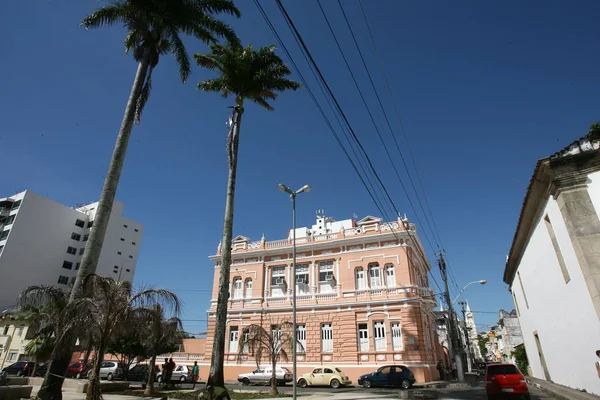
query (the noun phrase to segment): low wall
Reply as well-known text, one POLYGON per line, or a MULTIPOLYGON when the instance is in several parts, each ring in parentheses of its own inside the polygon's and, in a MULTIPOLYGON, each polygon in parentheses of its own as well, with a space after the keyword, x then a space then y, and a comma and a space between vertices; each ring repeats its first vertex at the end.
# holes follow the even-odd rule
POLYGON ((7 379, 8 383, 6 383, 10 386, 14 385, 15 386, 26 385, 29 383, 27 377, 8 377, 7 379))
POLYGON ((0 400, 19 400, 23 398, 27 399, 31 397, 33 386, 0 386, 0 400))
MULTIPOLYGON (((129 387, 129 382, 105 382, 101 381, 100 386, 101 392, 106 393, 111 392, 126 391, 129 387)), ((86 393, 89 382, 86 380, 77 384, 76 393, 86 393)))
MULTIPOLYGON (((77 389, 79 384, 83 382, 87 382, 87 378, 86 380, 78 379, 80 380, 70 378, 66 378, 64 381, 63 386, 65 388, 70 388, 77 389)), ((22 384, 27 384, 35 386, 41 386, 43 382, 44 378, 40 377, 31 377, 27 378, 21 378, 29 381, 26 382, 22 384)))

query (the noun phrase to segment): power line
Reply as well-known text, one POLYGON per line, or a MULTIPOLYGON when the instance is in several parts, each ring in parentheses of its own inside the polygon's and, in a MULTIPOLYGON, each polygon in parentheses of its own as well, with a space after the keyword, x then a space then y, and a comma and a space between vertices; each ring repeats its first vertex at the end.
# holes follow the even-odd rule
MULTIPOLYGON (((338 144, 349 161, 369 195, 383 216, 386 214, 382 209, 380 205, 381 200, 376 200, 376 195, 370 189, 365 179, 360 173, 354 162, 348 153, 341 140, 324 111, 288 50, 258 0, 254 0, 256 5, 266 22, 305 86, 312 100, 315 104, 329 129, 334 136, 338 144)), ((361 147, 360 142, 352 130, 350 125, 342 110, 315 63, 306 46, 294 25, 290 24, 291 20, 280 2, 277 3, 284 15, 287 24, 294 34, 294 38, 299 46, 305 50, 302 53, 309 65, 322 90, 330 94, 331 100, 326 96, 327 100, 334 103, 345 122, 352 135, 357 143, 361 147), (319 73, 321 80, 316 76, 319 73)), ((417 248, 417 252, 422 256, 422 252, 418 240, 413 241, 417 248)), ((367 156, 366 158, 371 168, 374 175, 378 178, 377 174, 367 156)), ((406 227, 407 234, 411 237, 409 227, 406 227)), ((432 277, 439 290, 439 285, 433 276, 432 277)), ((399 239, 395 231, 392 230, 397 239, 399 239)), ((422 257, 425 263, 427 264, 426 257, 422 257)), ((364 155, 366 153, 362 147, 361 149, 364 155)), ((378 180, 382 185, 380 178, 378 180)), ((369 182, 373 188, 373 184, 369 182)), ((363 167, 363 174, 365 172, 363 167)), ((387 195, 389 199, 389 193, 387 195)))
MULTIPOLYGON (((420 220, 417 212, 411 200, 408 192, 387 147, 373 115, 362 92, 359 85, 339 42, 335 33, 323 8, 320 0, 316 0, 332 36, 356 87, 362 101, 372 122, 386 154, 390 162, 398 180, 406 196, 411 208, 415 214, 415 218, 420 226, 424 226, 420 220)), ((388 126, 391 132, 392 129, 382 104, 379 99, 379 104, 384 114, 385 119, 388 121, 388 126)), ((423 230, 424 235, 430 247, 434 248, 425 230, 423 230)), ((380 99, 374 86, 373 87, 377 98, 380 99)), ((403 159, 402 153, 400 153, 402 161, 403 159)))

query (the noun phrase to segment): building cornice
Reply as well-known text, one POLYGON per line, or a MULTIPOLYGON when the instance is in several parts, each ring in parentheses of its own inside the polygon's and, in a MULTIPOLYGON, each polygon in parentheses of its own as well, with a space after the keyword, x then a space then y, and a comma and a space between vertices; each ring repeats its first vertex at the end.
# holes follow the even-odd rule
MULTIPOLYGON (((425 254, 422 246, 417 236, 415 231, 389 231, 391 232, 348 237, 326 241, 305 243, 297 243, 296 250, 301 253, 310 250, 321 250, 336 247, 349 246, 368 243, 377 241, 397 239, 399 237, 412 241, 405 244, 400 244, 388 247, 390 248, 397 247, 415 247, 414 243, 425 254)), ((233 261, 237 259, 260 257, 284 254, 288 254, 288 258, 291 258, 293 248, 290 244, 289 246, 266 249, 248 250, 241 252, 232 252, 232 266, 234 266, 233 261)), ((216 263, 222 258, 219 254, 209 256, 210 260, 216 263)), ((387 246, 370 249, 361 249, 355 251, 376 251, 382 248, 387 248, 387 246)), ((427 270, 432 269, 426 258, 424 263, 427 270)), ((315 255, 305 258, 316 257, 321 257, 321 255, 315 255)), ((263 261, 256 261, 259 263, 263 261)))
POLYGON ((565 156, 544 158, 538 161, 535 168, 526 193, 504 272, 503 281, 511 287, 518 267, 533 232, 545 209, 550 196, 557 198, 564 190, 587 186, 589 174, 600 170, 600 150, 591 150, 565 156))

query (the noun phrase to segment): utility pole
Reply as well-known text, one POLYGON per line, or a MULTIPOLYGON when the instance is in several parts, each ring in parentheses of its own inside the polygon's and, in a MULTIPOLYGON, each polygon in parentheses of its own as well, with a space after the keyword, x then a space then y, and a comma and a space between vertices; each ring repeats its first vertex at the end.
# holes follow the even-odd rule
POLYGON ((470 330, 467 325, 466 316, 466 302, 460 302, 463 319, 465 325, 464 332, 465 330, 466 348, 466 352, 467 364, 468 372, 471 373, 472 371, 472 365, 471 350, 469 334, 469 330, 470 330))
POLYGON ((462 346, 459 343, 458 333, 456 327, 456 318, 449 292, 446 265, 442 252, 438 256, 438 260, 440 271, 444 285, 444 295, 448 308, 448 317, 447 322, 451 345, 450 354, 451 359, 453 359, 457 367, 457 373, 459 381, 463 382, 464 380, 463 361, 461 355, 462 346))

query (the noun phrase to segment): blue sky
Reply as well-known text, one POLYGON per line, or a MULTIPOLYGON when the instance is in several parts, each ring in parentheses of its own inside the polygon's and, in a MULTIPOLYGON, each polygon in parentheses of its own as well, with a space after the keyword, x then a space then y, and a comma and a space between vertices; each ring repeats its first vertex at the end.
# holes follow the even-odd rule
MULTIPOLYGON (((495 324, 498 308, 513 308, 502 274, 525 191, 536 160, 554 152, 586 133, 588 126, 600 118, 598 93, 600 57, 596 16, 600 10, 598 2, 527 1, 481 2, 363 1, 403 119, 403 123, 450 266, 460 286, 477 279, 488 279, 487 287, 471 286, 466 295, 476 313, 477 323, 495 324)), ((34 2, 6 2, 0 27, 0 48, 4 49, 0 70, 0 141, 4 171, 0 180, 0 194, 5 196, 27 188, 69 205, 97 200, 137 65, 123 50, 124 29, 117 27, 88 32, 78 27, 79 21, 104 2, 55 0, 34 2)), ((215 252, 221 235, 226 181, 225 124, 232 101, 195 90, 196 81, 214 76, 196 67, 186 85, 181 84, 173 58, 163 57, 155 71, 153 91, 140 126, 134 128, 117 198, 125 204, 125 215, 146 225, 135 283, 160 286, 176 291, 185 302, 186 330, 204 332, 214 266, 207 257, 215 252)), ((280 95, 273 113, 248 105, 242 125, 234 234, 270 240, 284 238, 291 224, 289 200, 275 187, 279 181, 296 188, 309 182, 314 190, 298 199, 298 226, 313 224, 316 208, 337 219, 379 214, 305 90, 280 95)), ((410 208, 315 1, 286 2, 283 1, 373 161, 400 212, 425 220, 410 208)), ((335 1, 322 2, 385 138, 390 136, 335 1)), ((232 22, 243 41, 257 46, 277 43, 251 0, 237 1, 244 18, 232 22)), ((389 116, 394 115, 356 0, 343 2, 389 116)), ((260 1, 306 76, 311 75, 272 0, 260 1)), ((186 40, 190 53, 207 50, 201 42, 186 40)), ((437 281, 441 283, 433 257, 435 249, 427 246, 437 281)), ((402 179, 410 189, 402 163, 397 163, 402 179)), ((390 119, 396 134, 403 135, 395 118, 390 119)), ((423 242, 427 226, 418 227, 423 242)), ((308 80, 313 90, 319 93, 314 81, 308 80)), ((399 141, 408 158, 404 139, 399 141)))

